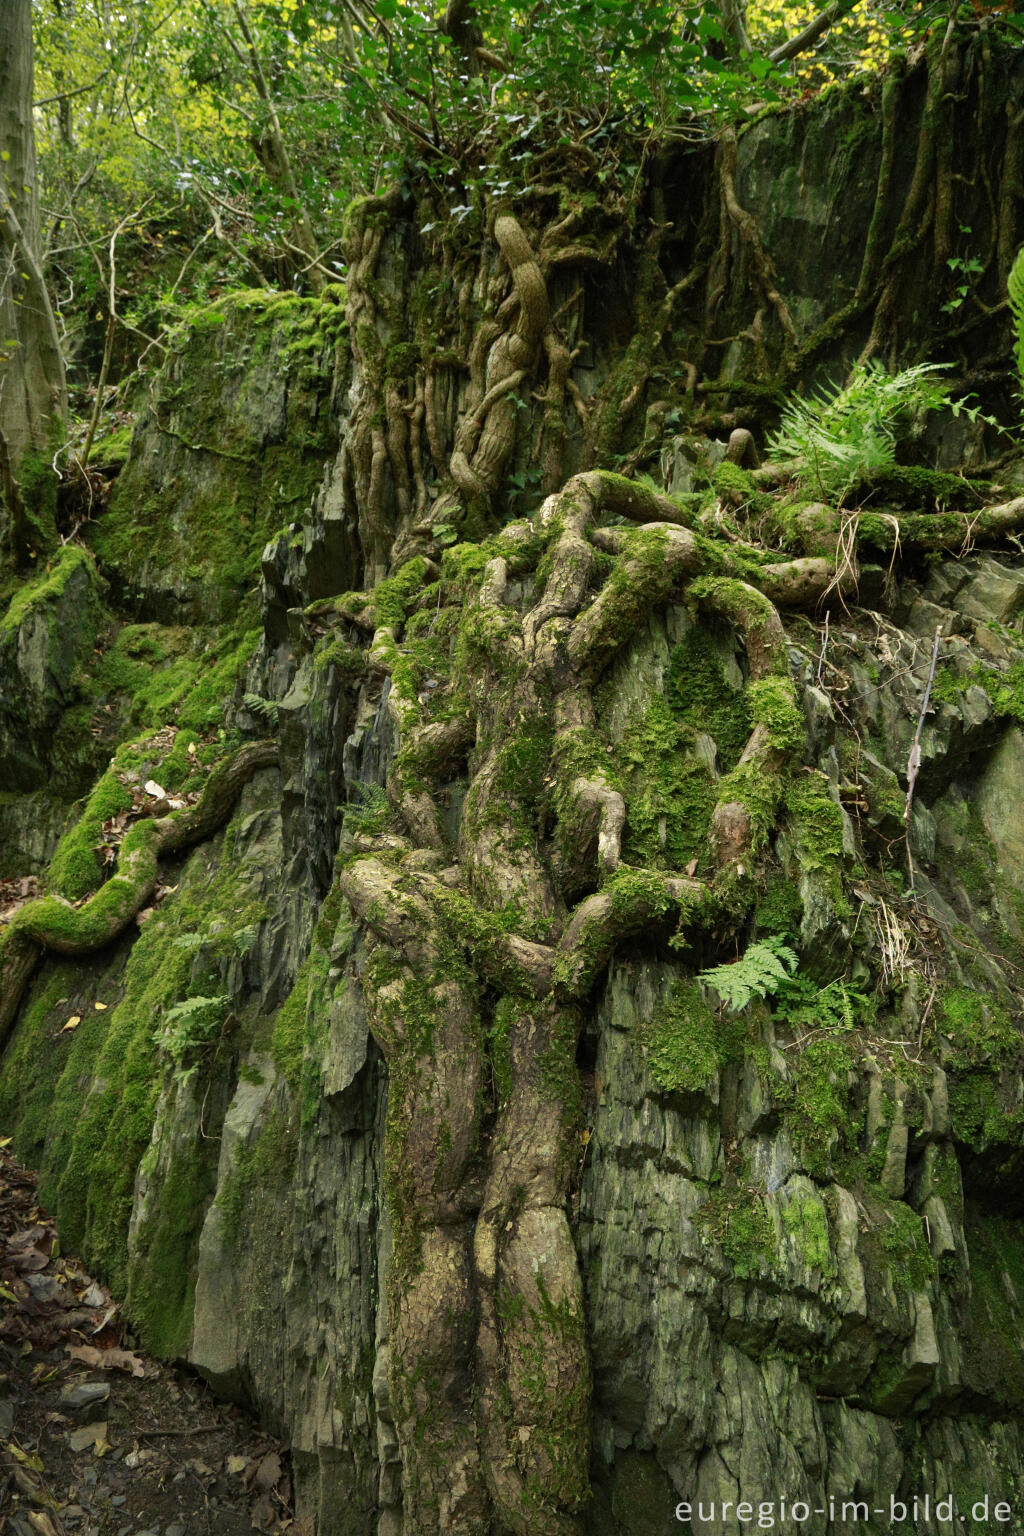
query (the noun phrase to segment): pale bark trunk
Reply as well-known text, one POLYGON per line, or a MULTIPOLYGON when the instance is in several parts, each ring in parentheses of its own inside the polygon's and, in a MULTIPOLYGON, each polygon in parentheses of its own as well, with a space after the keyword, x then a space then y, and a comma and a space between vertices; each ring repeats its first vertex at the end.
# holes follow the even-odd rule
MULTIPOLYGON (((64 365, 55 318, 40 264, 40 223, 37 191, 33 115, 33 57, 31 0, 4 0, 0 8, 0 344, 0 433, 5 441, 9 466, 15 482, 26 454, 51 449, 68 415, 64 365)), ((8 519, 17 525, 18 510, 7 508, 8 519)))

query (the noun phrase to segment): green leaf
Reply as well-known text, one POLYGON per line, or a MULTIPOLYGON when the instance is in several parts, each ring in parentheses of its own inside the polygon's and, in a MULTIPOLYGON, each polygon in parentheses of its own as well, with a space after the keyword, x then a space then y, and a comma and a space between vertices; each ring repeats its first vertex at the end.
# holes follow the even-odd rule
POLYGON ((741 958, 733 963, 706 969, 697 978, 714 989, 731 1012, 739 1012, 754 998, 762 998, 774 994, 796 968, 798 961, 797 954, 781 938, 772 937, 750 945, 741 958))

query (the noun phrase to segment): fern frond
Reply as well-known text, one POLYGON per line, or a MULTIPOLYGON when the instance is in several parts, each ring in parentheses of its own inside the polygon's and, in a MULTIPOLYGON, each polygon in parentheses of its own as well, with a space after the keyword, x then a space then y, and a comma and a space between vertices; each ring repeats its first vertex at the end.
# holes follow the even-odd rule
POLYGON ((713 988, 730 1011, 738 1012, 747 1006, 754 997, 761 998, 774 994, 796 968, 799 959, 792 949, 780 938, 769 938, 763 941, 751 944, 737 961, 705 970, 699 974, 698 979, 713 988))
POLYGON ((262 696, 248 692, 243 695, 243 704, 247 710, 265 725, 272 729, 276 730, 278 723, 278 706, 276 702, 262 698, 262 696))
POLYGON ((1018 379, 1018 392, 1022 401, 1022 414, 1024 414, 1024 246, 1015 257, 1008 276, 1008 299, 1015 326, 1015 361, 1018 379))
POLYGON ((790 400, 783 413, 778 431, 769 440, 769 457, 798 471, 810 491, 826 497, 839 496, 861 479, 894 467, 896 446, 920 415, 949 404, 949 387, 936 377, 946 365, 920 363, 891 376, 877 360, 856 366, 846 384, 820 388, 808 398, 790 400))

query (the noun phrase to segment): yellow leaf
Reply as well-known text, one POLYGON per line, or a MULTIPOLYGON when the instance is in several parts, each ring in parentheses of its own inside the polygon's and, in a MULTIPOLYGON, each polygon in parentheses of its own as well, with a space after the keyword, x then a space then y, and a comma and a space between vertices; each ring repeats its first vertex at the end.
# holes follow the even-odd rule
POLYGON ((14 1137, 8 1136, 0 1138, 0 1148, 5 1148, 11 1144, 14 1137))
POLYGON ((75 1030, 81 1021, 81 1016, 76 1014, 70 1017, 59 1032, 62 1033, 75 1030))
POLYGON ((106 1011, 108 1005, 97 1000, 94 1004, 94 1009, 97 1011, 106 1011))

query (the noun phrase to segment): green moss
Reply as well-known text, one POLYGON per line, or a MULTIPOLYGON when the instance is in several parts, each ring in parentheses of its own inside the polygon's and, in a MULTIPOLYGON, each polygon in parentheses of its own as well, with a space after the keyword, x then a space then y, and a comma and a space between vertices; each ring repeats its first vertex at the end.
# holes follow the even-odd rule
POLYGON ((729 1180, 707 1200, 697 1213, 696 1224, 706 1241, 717 1243, 730 1264, 737 1279, 752 1279, 758 1277, 766 1266, 770 1265, 777 1251, 777 1240, 775 1227, 760 1189, 739 1186, 734 1180, 729 1180))
POLYGON ((228 1243, 235 1249, 246 1226, 254 1222, 254 1192, 266 1187, 286 1183, 298 1148, 298 1140, 293 1121, 280 1111, 272 1110, 261 1120, 255 1141, 236 1145, 232 1163, 217 1192, 216 1205, 223 1212, 224 1232, 228 1243))
MULTIPOLYGON (((215 1151, 194 1143, 175 1144, 161 1182, 158 1202, 147 1210, 136 1231, 135 1258, 131 1268, 126 1310, 149 1351, 163 1358, 182 1358, 187 1352, 191 1336, 200 1231, 204 1212, 216 1186, 217 1160, 215 1151)), ((155 1148, 146 1152, 141 1165, 143 1174, 153 1178, 157 1170, 155 1148)))
POLYGON ((129 423, 96 436, 92 449, 91 460, 92 465, 100 465, 108 471, 120 469, 128 459, 132 442, 133 428, 129 423))
MULTIPOLYGON (((19 1116, 14 1133, 37 1144, 41 1198, 55 1211, 63 1245, 80 1252, 91 1269, 121 1295, 128 1283, 127 1229, 139 1163, 150 1142, 158 1095, 165 1078, 159 1038, 167 1013, 186 998, 223 991, 219 971, 237 955, 236 935, 252 932, 263 911, 252 899, 234 861, 210 869, 208 849, 193 855, 174 895, 168 897, 139 931, 120 979, 125 947, 62 970, 65 978, 94 977, 93 993, 105 1006, 99 1011, 69 987, 62 1009, 47 991, 50 1009, 34 1016, 32 1003, 19 1025, 0 1076, 0 1098, 19 1116), (82 1021, 72 1033, 55 1034, 68 1017, 72 997, 82 1021), (48 1032, 56 1038, 40 1050, 48 1032)), ((162 1349, 184 1336, 190 1304, 187 1252, 175 1270, 169 1256, 182 1248, 186 1224, 195 1238, 203 1216, 198 1166, 186 1181, 188 1153, 181 1147, 181 1176, 192 1196, 171 1194, 157 1203, 146 1252, 160 1252, 159 1273, 166 1269, 166 1290, 145 1310, 144 1325, 162 1349)), ((133 830, 144 838, 152 835, 153 822, 133 830)), ((61 909, 79 923, 85 910, 61 909)))
POLYGON ((791 1054, 791 1078, 788 1084, 778 1086, 779 1097, 787 1112, 787 1119, 793 1134, 801 1146, 808 1172, 816 1178, 829 1176, 836 1158, 858 1145, 864 1112, 853 1109, 849 1077, 856 1060, 852 1046, 845 1034, 830 1033, 810 1040, 801 1051, 791 1054))
POLYGON ((749 842, 750 852, 756 855, 764 848, 775 825, 782 788, 781 775, 767 770, 766 765, 755 757, 740 764, 721 779, 718 785, 717 797, 720 804, 739 803, 747 813, 750 831, 749 842))
POLYGON ((759 934, 770 934, 793 937, 799 933, 803 912, 803 904, 798 885, 790 878, 777 871, 769 876, 764 889, 758 899, 755 914, 756 929, 759 934))
POLYGON ((79 1084, 90 1080, 92 1065, 105 1037, 109 1010, 120 994, 124 956, 123 952, 85 962, 54 958, 45 960, 6 1049, 0 1076, 0 1122, 13 1137, 14 1150, 26 1165, 39 1169, 45 1187, 52 1191, 53 1176, 67 1161, 80 1102, 79 1084), (63 1028, 75 1016, 81 1020, 73 1030, 63 1028), (94 1009, 96 1000, 104 1002, 104 1010, 94 1009))
POLYGON ((967 479, 961 476, 918 466, 895 465, 866 477, 850 494, 856 502, 873 493, 876 500, 880 499, 919 510, 927 505, 942 510, 948 505, 975 507, 981 505, 991 486, 990 482, 967 479))
POLYGON ((834 912, 840 917, 849 915, 850 907, 842 887, 846 860, 844 842, 844 826, 842 810, 831 797, 824 774, 809 770, 792 779, 785 790, 784 805, 790 819, 795 850, 802 872, 820 877, 823 890, 834 912))
POLYGON ((964 1230, 970 1256, 971 1300, 957 1341, 973 1382, 997 1403, 1012 1405, 1016 1412, 1024 1402, 1024 1316, 1024 1228, 1019 1220, 1004 1218, 989 1210, 971 1212, 969 1208, 964 1230))
POLYGON ((271 1053, 276 1066, 292 1090, 297 1092, 301 1083, 303 1058, 305 1047, 311 956, 307 958, 296 977, 289 995, 275 1015, 271 1044, 271 1053))
POLYGON ((919 1291, 926 1288, 934 1273, 934 1261, 925 1234, 923 1220, 917 1212, 901 1202, 889 1202, 886 1207, 887 1221, 882 1224, 879 1236, 893 1286, 899 1290, 919 1291))
POLYGON ((62 596, 70 578, 79 570, 86 570, 90 579, 90 586, 94 581, 94 563, 88 553, 79 546, 70 544, 57 551, 50 562, 30 579, 20 584, 12 597, 5 613, 0 618, 0 638, 17 630, 31 612, 48 608, 62 596))
POLYGON ((132 793, 123 783, 116 769, 110 768, 98 782, 89 796, 81 816, 75 825, 63 836, 55 852, 47 877, 49 890, 74 901, 97 889, 103 879, 104 867, 102 855, 103 822, 132 807, 132 793))
POLYGON ((12 918, 8 928, 9 933, 23 932, 43 943, 78 947, 87 952, 101 947, 109 941, 111 933, 119 933, 136 914, 140 887, 151 881, 156 882, 156 821, 147 820, 133 825, 124 837, 117 871, 82 907, 73 907, 56 897, 43 897, 25 904, 12 918))
POLYGON ((583 1099, 576 1059, 576 1045, 580 1022, 578 1016, 569 1010, 557 1010, 551 1019, 548 1044, 539 1054, 537 1063, 541 1090, 544 1097, 560 1106, 562 1110, 562 1125, 570 1134, 582 1124, 583 1099))
POLYGON ((798 552, 802 555, 835 558, 839 518, 834 508, 818 502, 772 498, 769 505, 768 528, 784 548, 798 552))
POLYGON ((499 1107, 509 1099, 513 1088, 511 1034, 513 1025, 519 1011, 521 999, 507 994, 499 999, 495 1006, 490 1024, 485 1037, 491 1068, 495 1099, 499 1107))
POLYGON ((741 1018, 725 1013, 719 1019, 710 1008, 695 982, 678 980, 672 983, 668 993, 659 1000, 650 1021, 638 1030, 638 1037, 645 1047, 651 1074, 660 1087, 671 1092, 698 1093, 705 1089, 725 1063, 742 1055, 747 1026, 741 1018))
POLYGON ((772 676, 751 682, 747 690, 748 707, 752 723, 765 727, 770 745, 777 750, 789 754, 802 745, 804 738, 803 718, 797 703, 794 687, 789 678, 772 676))
POLYGON ((803 1263, 809 1268, 828 1275, 836 1270, 831 1251, 828 1220, 825 1208, 820 1198, 801 1192, 782 1207, 782 1225, 792 1239, 803 1263))
POLYGON ((560 1374, 552 1372, 552 1355, 573 1360, 586 1356, 585 1321, 571 1295, 554 1300, 544 1282, 542 1268, 536 1270, 538 1305, 527 1305, 522 1295, 503 1286, 498 1293, 495 1306, 502 1325, 503 1343, 513 1362, 521 1417, 528 1423, 548 1462, 543 1482, 526 1483, 524 1505, 527 1512, 533 1504, 537 1522, 549 1513, 554 1498, 563 1509, 578 1510, 590 1496, 589 1471, 586 1455, 589 1394, 585 1378, 567 1384, 560 1374))
POLYGON ((518 722, 513 736, 499 751, 495 768, 495 785, 509 801, 518 803, 520 807, 531 811, 536 808, 541 797, 550 763, 554 734, 550 717, 546 712, 536 714, 518 722))
POLYGON ((54 451, 62 445, 51 437, 52 448, 42 451, 30 450, 23 455, 18 466, 17 478, 24 512, 26 533, 30 547, 37 551, 52 550, 57 542, 56 522, 57 510, 57 494, 60 478, 53 465, 54 451))
POLYGON ((995 1068, 1007 1063, 1021 1063, 1024 1059, 1024 1038, 1003 1007, 991 996, 963 987, 954 987, 942 991, 938 1002, 936 1023, 930 1033, 931 1042, 936 1046, 942 1038, 953 1052, 946 1057, 954 1067, 969 1068, 985 1065, 995 1068))
MULTIPOLYGON (((627 811, 623 856, 629 863, 650 868, 683 869, 693 857, 706 853, 706 839, 714 803, 714 789, 708 765, 696 752, 694 729, 679 722, 667 700, 655 698, 643 713, 637 712, 629 719, 614 757, 613 784, 624 789, 627 811)), ((607 755, 598 750, 596 757, 607 765, 607 755)), ((609 778, 606 765, 603 777, 609 778)))
POLYGON ((750 472, 729 461, 722 461, 713 472, 713 485, 717 494, 732 502, 753 501, 757 494, 754 481, 750 472))
POLYGON ((192 325, 179 334, 152 389, 149 434, 158 434, 159 473, 154 476, 153 451, 131 457, 117 480, 107 510, 86 528, 86 537, 105 571, 115 573, 125 594, 162 582, 181 594, 186 611, 228 623, 242 595, 256 584, 261 552, 268 538, 310 501, 320 481, 323 462, 334 443, 327 400, 341 313, 337 305, 285 295, 262 304, 221 302, 194 316, 192 325), (281 372, 287 375, 286 405, 278 421, 268 427, 265 394, 278 390, 281 372))
POLYGON ((675 716, 694 730, 712 736, 717 749, 720 766, 725 773, 735 766, 749 737, 752 724, 746 692, 728 683, 720 656, 707 632, 699 626, 693 626, 671 653, 666 683, 666 697, 675 716))
POLYGON ((404 563, 394 575, 379 582, 372 592, 371 599, 377 625, 394 626, 404 622, 409 603, 422 593, 427 572, 427 561, 422 557, 417 557, 404 563))

